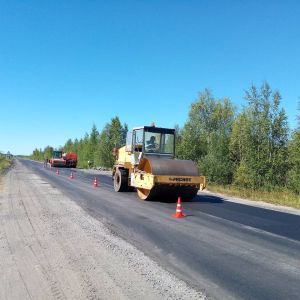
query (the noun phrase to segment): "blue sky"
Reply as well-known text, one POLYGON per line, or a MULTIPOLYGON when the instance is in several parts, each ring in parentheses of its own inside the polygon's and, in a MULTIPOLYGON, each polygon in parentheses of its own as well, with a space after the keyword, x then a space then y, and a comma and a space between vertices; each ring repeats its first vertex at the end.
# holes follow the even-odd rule
POLYGON ((197 93, 208 87, 217 98, 229 97, 239 109, 244 103, 244 92, 252 83, 259 86, 265 81, 282 93, 282 106, 286 109, 292 129, 296 126, 297 103, 300 93, 300 1, 176 1, 142 1, 97 1, 93 0, 77 1, 0 1, 0 152, 9 150, 15 154, 30 154, 35 147, 43 148, 49 144, 55 146, 63 145, 68 138, 81 137, 91 129, 94 122, 99 130, 116 114, 131 127, 155 122, 158 126, 172 127, 176 124, 183 125, 187 118, 190 104, 197 98, 197 93))

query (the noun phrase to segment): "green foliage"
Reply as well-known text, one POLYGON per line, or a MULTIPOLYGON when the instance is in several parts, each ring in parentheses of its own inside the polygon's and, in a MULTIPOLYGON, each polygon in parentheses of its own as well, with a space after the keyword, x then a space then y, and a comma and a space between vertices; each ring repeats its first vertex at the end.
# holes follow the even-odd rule
POLYGON ((91 132, 89 136, 89 140, 87 144, 87 160, 90 161, 90 165, 95 165, 95 154, 97 146, 99 135, 99 133, 97 129, 95 123, 92 128, 91 132))
POLYGON ((44 159, 44 151, 43 153, 42 149, 36 149, 38 148, 34 149, 34 150, 31 156, 30 155, 31 159, 39 161, 43 161, 44 159))
POLYGON ((214 99, 209 91, 205 90, 204 92, 199 94, 199 98, 191 106, 189 114, 189 118, 184 127, 179 133, 179 137, 177 140, 177 157, 183 159, 190 159, 197 162, 201 173, 206 175, 209 181, 223 183, 230 183, 232 176, 232 172, 229 157, 229 142, 232 124, 234 117, 234 109, 232 104, 228 98, 218 100, 214 99))
POLYGON ((235 169, 234 176, 234 181, 237 185, 253 189, 262 188, 271 188, 277 186, 285 187, 288 168, 288 153, 287 149, 288 141, 288 130, 287 119, 284 109, 279 109, 281 97, 278 91, 273 93, 267 83, 264 83, 259 92, 254 85, 246 93, 246 98, 248 105, 236 119, 233 125, 230 141, 230 156, 235 169))
MULTIPOLYGON (((63 147, 60 147, 63 152, 75 152, 78 156, 78 168, 101 167, 105 167, 109 168, 113 166, 114 160, 112 153, 113 148, 125 145, 128 128, 125 123, 123 127, 118 117, 113 117, 110 123, 106 124, 102 131, 99 133, 94 123, 90 133, 86 133, 84 137, 79 140, 77 139, 74 140, 68 139, 63 147)), ((42 161, 47 158, 48 159, 52 158, 53 147, 47 146, 44 150, 40 149, 35 149, 31 156, 32 159, 42 161)))
POLYGON ((175 156, 178 157, 179 157, 180 154, 178 152, 179 149, 179 152, 184 150, 182 148, 180 151, 180 146, 182 142, 182 131, 177 123, 174 127, 175 131, 175 135, 176 139, 175 140, 175 156))
MULTIPOLYGON (((68 153, 69 152, 73 152, 74 150, 74 145, 71 139, 68 139, 64 146, 63 147, 64 152, 68 153)), ((52 149, 53 151, 53 148, 52 149)), ((52 153, 51 154, 52 156, 52 153)))
POLYGON ((80 139, 79 144, 78 151, 77 156, 78 154, 78 167, 83 168, 88 168, 89 166, 89 162, 91 158, 90 156, 89 145, 89 135, 86 133, 83 139, 80 139))
POLYGON ((233 106, 229 99, 216 100, 208 90, 199 94, 198 100, 192 103, 188 119, 182 130, 177 128, 176 157, 183 159, 190 159, 197 162, 201 173, 207 176, 210 182, 221 184, 234 184, 243 187, 255 189, 262 188, 269 189, 286 186, 288 167, 288 132, 287 117, 284 110, 280 108, 281 97, 278 91, 273 92, 266 82, 259 90, 254 85, 246 93, 247 106, 235 117, 233 106))
POLYGON ((53 149, 54 151, 53 147, 49 146, 45 147, 45 148, 43 152, 43 159, 48 159, 48 160, 52 157, 53 149))
MULTIPOLYGON (((298 123, 298 128, 300 128, 300 114, 299 112, 299 114, 296 116, 298 123)), ((300 98, 299 96, 298 107, 298 111, 300 112, 300 102, 300 98)))
POLYGON ((9 159, 3 156, 0 156, 0 175, 2 171, 6 169, 11 165, 12 161, 12 159, 9 159))
MULTIPOLYGON (((299 113, 297 117, 298 121, 298 129, 296 129, 293 133, 291 141, 290 141, 288 149, 289 153, 289 161, 288 182, 288 187, 292 190, 298 194, 300 194, 300 115, 299 113)), ((298 109, 300 112, 300 99, 298 105, 298 109)))
POLYGON ((98 164, 104 167, 112 167, 114 163, 114 158, 112 154, 113 148, 116 147, 118 148, 125 145, 128 128, 126 124, 123 127, 118 117, 111 118, 111 122, 106 124, 100 135, 98 146, 96 150, 95 157, 98 164))
POLYGON ((79 146, 77 152, 79 155, 80 164, 79 162, 79 167, 98 166, 105 167, 109 168, 113 166, 114 160, 112 153, 113 147, 118 147, 122 146, 125 142, 126 136, 128 130, 126 123, 123 127, 118 117, 112 118, 110 123, 107 123, 101 132, 99 133, 95 125, 93 125, 90 135, 86 135, 84 139, 79 141, 79 146), (88 163, 89 160, 90 166, 88 163))
POLYGON ((288 174, 288 186, 294 191, 299 194, 300 192, 300 129, 299 129, 295 131, 289 144, 289 160, 290 168, 288 174))

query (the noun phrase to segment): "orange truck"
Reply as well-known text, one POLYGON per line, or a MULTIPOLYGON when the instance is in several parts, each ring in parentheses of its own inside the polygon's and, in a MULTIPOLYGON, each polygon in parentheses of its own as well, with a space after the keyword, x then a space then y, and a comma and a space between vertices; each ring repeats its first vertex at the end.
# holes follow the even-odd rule
POLYGON ((73 152, 65 153, 62 152, 64 151, 53 151, 52 157, 49 162, 52 167, 65 167, 76 168, 77 164, 77 154, 73 152))

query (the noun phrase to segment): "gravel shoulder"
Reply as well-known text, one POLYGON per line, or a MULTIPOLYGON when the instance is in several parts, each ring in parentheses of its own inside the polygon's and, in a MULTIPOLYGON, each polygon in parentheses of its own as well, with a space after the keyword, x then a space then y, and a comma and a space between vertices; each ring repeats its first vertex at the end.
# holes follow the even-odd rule
POLYGON ((0 195, 0 299, 7 299, 177 299, 203 299, 206 297, 189 287, 185 283, 166 271, 130 244, 109 231, 104 224, 90 216, 63 193, 17 162, 3 179, 3 188, 0 195))

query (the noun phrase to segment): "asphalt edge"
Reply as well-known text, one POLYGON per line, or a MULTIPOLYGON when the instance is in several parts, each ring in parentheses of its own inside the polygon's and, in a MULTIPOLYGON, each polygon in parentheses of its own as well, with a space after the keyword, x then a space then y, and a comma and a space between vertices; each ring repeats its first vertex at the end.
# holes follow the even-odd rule
POLYGON ((207 195, 216 196, 222 198, 222 200, 235 203, 251 206, 270 210, 291 214, 300 216, 300 209, 298 209, 286 206, 278 205, 273 204, 262 201, 252 200, 241 198, 228 196, 220 193, 216 193, 212 192, 207 189, 204 191, 198 192, 198 195, 203 195, 203 194, 207 195))

